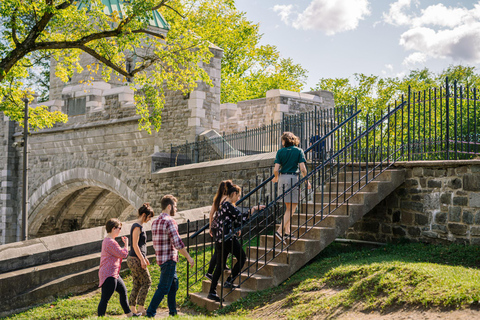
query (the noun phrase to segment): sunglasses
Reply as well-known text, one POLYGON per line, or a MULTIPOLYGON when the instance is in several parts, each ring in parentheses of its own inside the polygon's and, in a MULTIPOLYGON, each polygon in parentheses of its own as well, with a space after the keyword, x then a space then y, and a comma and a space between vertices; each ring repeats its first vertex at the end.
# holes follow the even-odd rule
POLYGON ((116 229, 121 230, 123 228, 121 227, 115 227, 116 229))

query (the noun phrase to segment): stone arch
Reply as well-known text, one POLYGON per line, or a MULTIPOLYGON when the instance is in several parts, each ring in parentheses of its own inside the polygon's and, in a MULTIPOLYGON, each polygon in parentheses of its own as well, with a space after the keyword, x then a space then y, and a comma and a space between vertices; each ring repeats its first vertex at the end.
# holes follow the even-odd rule
POLYGON ((72 215, 77 218, 72 222, 78 224, 78 228, 85 228, 93 226, 89 219, 95 217, 95 209, 99 215, 98 208, 108 208, 100 212, 103 218, 120 217, 114 212, 119 212, 123 219, 129 216, 124 212, 131 212, 143 203, 143 192, 139 192, 131 187, 133 181, 123 172, 119 177, 97 168, 78 167, 60 172, 50 177, 33 192, 29 199, 29 232, 30 236, 45 235, 38 231, 45 224, 58 229, 65 221, 65 215, 72 215), (71 205, 79 200, 84 207, 76 208, 71 205), (85 211, 79 216, 79 210, 85 211))

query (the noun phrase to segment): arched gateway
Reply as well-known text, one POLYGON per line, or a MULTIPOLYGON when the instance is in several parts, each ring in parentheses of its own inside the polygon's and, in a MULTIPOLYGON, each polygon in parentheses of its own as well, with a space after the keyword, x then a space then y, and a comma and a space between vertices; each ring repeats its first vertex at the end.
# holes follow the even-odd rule
MULTIPOLYGON (((34 237, 42 236, 86 228, 102 224, 110 218, 118 218, 122 220, 135 217, 135 209, 142 204, 141 190, 136 191, 130 186, 113 173, 93 168, 78 167, 57 173, 42 184, 34 191, 29 199, 30 206, 29 215, 29 236, 34 237)), ((124 174, 122 178, 127 178, 127 181, 133 181, 124 174)))

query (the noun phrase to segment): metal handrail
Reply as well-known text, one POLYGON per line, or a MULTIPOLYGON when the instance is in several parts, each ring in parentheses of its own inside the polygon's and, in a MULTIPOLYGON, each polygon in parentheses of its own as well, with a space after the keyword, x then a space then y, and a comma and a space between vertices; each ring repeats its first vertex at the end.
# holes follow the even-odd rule
MULTIPOLYGON (((318 145, 324 142, 328 138, 341 128, 346 124, 356 117, 361 113, 361 110, 357 110, 356 112, 343 121, 327 134, 323 136, 304 151, 304 153, 310 152, 313 149, 318 145)), ((253 194, 259 190, 274 178, 274 174, 269 177, 260 184, 241 198, 236 203, 236 207, 242 203, 247 199, 253 194)), ((199 234, 209 227, 209 222, 206 225, 190 236, 191 239, 195 238, 199 234)))

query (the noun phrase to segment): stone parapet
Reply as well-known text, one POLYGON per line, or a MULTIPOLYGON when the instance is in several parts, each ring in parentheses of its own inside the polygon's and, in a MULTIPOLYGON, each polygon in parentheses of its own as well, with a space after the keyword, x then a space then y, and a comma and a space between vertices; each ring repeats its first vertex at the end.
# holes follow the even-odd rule
POLYGON ((167 168, 162 169, 152 174, 151 183, 148 187, 147 194, 147 198, 152 200, 152 204, 157 207, 159 206, 158 192, 165 194, 171 193, 178 198, 178 207, 183 210, 211 205, 218 186, 221 181, 229 179, 234 183, 247 188, 256 186, 257 179, 267 178, 272 174, 272 170, 276 153, 267 153, 257 155, 226 159, 167 168))
POLYGON ((347 238, 385 242, 396 241, 402 239, 435 243, 456 243, 480 245, 480 160, 457 160, 453 161, 430 161, 402 162, 396 163, 397 167, 405 168, 407 176, 405 183, 378 205, 359 222, 354 225, 347 233, 347 238))
POLYGON ((292 115, 312 111, 318 108, 317 110, 322 110, 330 108, 334 106, 332 93, 327 91, 318 91, 307 93, 294 92, 280 89, 268 90, 265 98, 262 98, 239 102, 236 104, 229 103, 220 105, 220 130, 228 134, 242 131, 246 128, 257 128, 274 123, 278 123, 282 120, 284 115, 292 115))

